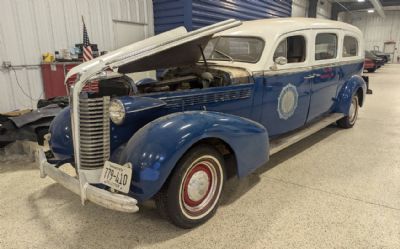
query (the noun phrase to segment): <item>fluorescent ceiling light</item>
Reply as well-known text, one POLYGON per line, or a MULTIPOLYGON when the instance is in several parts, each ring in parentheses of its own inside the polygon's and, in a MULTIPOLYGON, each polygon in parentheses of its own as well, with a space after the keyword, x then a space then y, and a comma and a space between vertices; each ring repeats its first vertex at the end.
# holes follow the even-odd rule
POLYGON ((365 0, 358 0, 358 2, 365 2, 365 0))
POLYGON ((370 10, 369 8, 368 13, 374 13, 375 10, 371 9, 370 10))

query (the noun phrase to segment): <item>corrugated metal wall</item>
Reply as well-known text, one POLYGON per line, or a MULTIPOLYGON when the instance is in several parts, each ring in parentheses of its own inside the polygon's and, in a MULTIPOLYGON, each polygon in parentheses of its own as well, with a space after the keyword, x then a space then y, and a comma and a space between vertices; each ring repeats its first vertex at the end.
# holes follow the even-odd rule
POLYGON ((177 27, 184 25, 185 21, 185 12, 187 8, 189 8, 191 1, 187 0, 153 0, 154 24, 154 30, 156 34, 158 34, 177 27))
POLYGON ((249 20, 279 17, 289 17, 291 14, 291 1, 260 0, 256 1, 224 0, 219 1, 201 0, 192 0, 192 28, 195 29, 202 27, 221 21, 231 18, 242 20, 249 20))
POLYGON ((188 30, 192 30, 224 20, 231 18, 242 20, 248 20, 277 17, 287 17, 291 16, 291 11, 292 1, 290 0, 283 1, 279 0, 260 0, 256 1, 250 0, 222 0, 218 1, 206 0, 189 0, 185 1, 181 0, 154 0, 154 12, 155 32, 160 33, 173 28, 184 25, 188 30))
MULTIPOLYGON (((379 46, 380 50, 383 50, 384 42, 391 41, 396 41, 396 47, 400 49, 400 11, 391 11, 385 10, 386 18, 381 18, 378 14, 358 13, 353 13, 352 18, 351 24, 352 24, 360 28, 364 35, 366 49, 371 50, 375 46, 379 46)), ((397 62, 397 56, 400 56, 400 51, 397 49, 394 57, 397 62)))
MULTIPOLYGON (((81 15, 84 16, 91 42, 98 44, 100 50, 111 50, 115 49, 113 21, 119 21, 137 23, 148 25, 145 32, 147 37, 153 34, 153 12, 151 0, 1 0, 0 5, 0 63, 10 60, 13 65, 40 65, 42 53, 72 47, 76 43, 82 43, 82 30, 81 15)), ((24 68, 16 69, 15 72, 2 69, 0 71, 0 113, 21 108, 34 108, 38 98, 43 97, 43 92, 41 72, 39 66, 32 66, 24 68)))

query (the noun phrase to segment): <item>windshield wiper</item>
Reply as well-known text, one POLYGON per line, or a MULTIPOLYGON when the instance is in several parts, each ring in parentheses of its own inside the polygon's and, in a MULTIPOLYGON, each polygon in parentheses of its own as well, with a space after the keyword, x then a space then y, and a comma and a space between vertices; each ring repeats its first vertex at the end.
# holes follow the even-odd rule
POLYGON ((221 51, 214 49, 214 52, 216 52, 221 55, 224 56, 229 59, 233 62, 234 62, 234 59, 232 57, 225 53, 221 51))

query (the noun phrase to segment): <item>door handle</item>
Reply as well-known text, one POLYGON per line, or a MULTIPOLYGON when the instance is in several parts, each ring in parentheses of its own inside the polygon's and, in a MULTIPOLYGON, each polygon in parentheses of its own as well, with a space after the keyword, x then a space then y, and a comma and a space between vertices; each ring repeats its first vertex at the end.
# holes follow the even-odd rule
POLYGON ((311 75, 305 76, 304 79, 311 79, 315 78, 315 75, 313 74, 311 75))

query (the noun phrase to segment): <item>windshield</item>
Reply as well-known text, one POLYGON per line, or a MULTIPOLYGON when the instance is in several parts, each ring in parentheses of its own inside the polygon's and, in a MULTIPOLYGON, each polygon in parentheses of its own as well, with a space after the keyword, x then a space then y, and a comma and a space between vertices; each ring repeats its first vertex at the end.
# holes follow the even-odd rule
POLYGON ((254 37, 215 37, 209 41, 207 45, 204 50, 204 53, 206 60, 218 60, 235 61, 255 63, 260 59, 264 46, 264 42, 262 39, 254 37))

